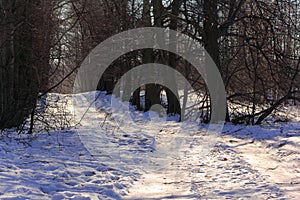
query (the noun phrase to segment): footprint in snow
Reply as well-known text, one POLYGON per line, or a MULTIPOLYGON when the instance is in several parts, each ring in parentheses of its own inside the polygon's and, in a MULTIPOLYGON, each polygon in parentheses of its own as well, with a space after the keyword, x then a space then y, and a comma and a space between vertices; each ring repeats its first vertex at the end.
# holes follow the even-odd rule
POLYGON ((85 171, 82 173, 86 176, 94 176, 96 173, 92 171, 85 171))

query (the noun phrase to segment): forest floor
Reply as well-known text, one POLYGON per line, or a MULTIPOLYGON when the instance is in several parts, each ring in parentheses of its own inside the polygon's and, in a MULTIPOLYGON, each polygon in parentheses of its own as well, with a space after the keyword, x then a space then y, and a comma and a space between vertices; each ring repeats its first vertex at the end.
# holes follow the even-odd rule
POLYGON ((0 139, 0 199, 158 199, 300 199, 300 123, 297 118, 294 122, 257 126, 236 126, 229 124, 225 125, 221 134, 214 138, 213 145, 205 155, 201 149, 201 141, 208 141, 211 137, 205 133, 205 128, 196 130, 192 133, 179 123, 156 120, 144 120, 142 115, 137 127, 128 120, 116 120, 117 116, 109 115, 108 100, 104 98, 86 111, 87 106, 81 98, 76 98, 76 115, 80 120, 80 126, 69 131, 59 131, 28 136, 14 133, 4 133, 0 139))

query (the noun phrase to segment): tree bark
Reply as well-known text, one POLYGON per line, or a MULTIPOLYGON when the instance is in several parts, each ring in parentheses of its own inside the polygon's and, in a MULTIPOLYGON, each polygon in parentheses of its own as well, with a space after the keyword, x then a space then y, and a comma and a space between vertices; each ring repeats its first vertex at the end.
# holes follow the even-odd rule
MULTIPOLYGON (((169 84, 173 85, 175 94, 170 90, 171 89, 166 88, 166 92, 168 101, 168 105, 167 114, 173 116, 178 115, 180 116, 178 120, 180 121, 181 119, 181 109, 179 100, 177 99, 178 95, 177 83, 175 78, 175 74, 171 74, 168 76, 169 80, 169 84)), ((179 16, 180 10, 181 5, 183 1, 181 0, 174 0, 172 3, 172 11, 171 11, 173 16, 179 16)), ((169 58, 168 62, 169 66, 173 68, 174 70, 176 69, 176 65, 177 55, 173 54, 174 53, 169 53, 169 58)), ((173 17, 170 20, 169 29, 177 31, 178 27, 178 19, 173 17)), ((173 34, 170 34, 170 49, 176 49, 176 42, 173 42, 177 39, 176 38, 173 34)))
POLYGON ((9 1, 0 1, 1 10, 6 13, 2 16, 1 22, 2 22, 1 28, 4 35, 2 39, 5 48, 1 49, 4 54, 1 53, 1 66, 3 69, 1 71, 3 79, 0 80, 0 84, 3 85, 1 93, 0 129, 7 128, 16 127, 22 124, 35 107, 38 94, 38 82, 37 71, 33 64, 34 62, 32 57, 33 31, 30 23, 33 23, 32 13, 34 13, 35 1, 15 0, 9 1))
MULTIPOLYGON (((145 106, 144 111, 149 111, 153 105, 162 103, 160 101, 160 86, 156 84, 152 83, 150 83, 146 85, 145 96, 145 106)), ((150 12, 151 8, 151 5, 149 0, 144 0, 143 11, 143 25, 147 27, 149 27, 152 25, 150 12)), ((155 62, 154 61, 153 49, 144 49, 143 52, 143 64, 151 63, 155 62)), ((152 74, 154 72, 150 69, 149 68, 149 73, 147 76, 152 74)))
MULTIPOLYGON (((218 20, 218 15, 217 11, 218 11, 217 5, 217 1, 215 0, 204 0, 203 10, 204 12, 204 47, 205 49, 213 60, 221 73, 222 71, 220 63, 220 54, 219 49, 220 49, 218 41, 219 37, 218 20)), ((226 117, 225 121, 229 122, 230 120, 227 102, 226 104, 226 117)), ((218 111, 213 111, 211 107, 210 114, 211 116, 212 112, 216 112, 218 111)), ((210 91, 210 93, 218 93, 218 91, 210 91)), ((219 94, 215 94, 216 97, 219 94)), ((220 84, 222 83, 217 83, 220 84)), ((215 104, 217 103, 216 101, 215 104)))

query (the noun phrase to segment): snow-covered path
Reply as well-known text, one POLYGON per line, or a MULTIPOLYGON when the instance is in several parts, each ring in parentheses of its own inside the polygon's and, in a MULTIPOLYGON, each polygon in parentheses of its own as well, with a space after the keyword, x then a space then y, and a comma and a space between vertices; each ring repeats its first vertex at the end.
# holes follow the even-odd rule
POLYGON ((248 163, 243 160, 243 155, 227 146, 223 143, 219 143, 206 158, 202 158, 191 154, 184 158, 180 159, 180 161, 164 170, 153 173, 145 173, 142 177, 133 187, 129 188, 129 199, 168 199, 172 198, 177 199, 266 199, 283 197, 283 193, 277 185, 270 182, 267 177, 256 170, 248 163))
MULTIPOLYGON (((281 126, 269 127, 248 127, 244 129, 223 138, 228 141, 228 138, 235 137, 235 143, 229 144, 230 148, 234 148, 241 153, 243 159, 251 165, 251 167, 267 177, 270 182, 278 186, 284 193, 284 197, 288 199, 300 199, 300 128, 299 123, 292 123, 281 126)), ((234 132, 232 127, 230 132, 234 132)))
MULTIPOLYGON (((0 141, 0 199, 165 199, 300 199, 299 195, 300 171, 300 123, 268 127, 248 127, 228 125, 224 127, 224 132, 217 138, 215 147, 211 149, 208 155, 202 156, 196 147, 190 149, 189 142, 198 135, 205 141, 206 137, 201 130, 196 135, 183 137, 180 125, 173 122, 145 124, 142 131, 128 124, 121 130, 111 116, 107 115, 108 110, 97 110, 97 106, 89 109, 78 128, 73 131, 39 134, 36 138, 24 139, 22 135, 3 135, 0 141)), ((76 108, 77 112, 85 113, 86 105, 80 103, 81 107, 76 108)))

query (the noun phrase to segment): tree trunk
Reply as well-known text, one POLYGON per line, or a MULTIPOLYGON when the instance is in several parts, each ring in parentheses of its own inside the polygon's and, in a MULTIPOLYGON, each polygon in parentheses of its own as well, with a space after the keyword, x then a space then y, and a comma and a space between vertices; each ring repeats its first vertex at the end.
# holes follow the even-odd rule
MULTIPOLYGON (((204 0, 203 10, 204 12, 204 47, 205 49, 213 60, 218 68, 220 72, 222 72, 220 63, 219 42, 218 44, 219 33, 218 24, 217 1, 215 0, 204 0)), ((230 120, 227 102, 226 105, 226 121, 229 122, 230 120)), ((216 102, 211 102, 211 106, 212 104, 216 105, 218 103, 216 102)), ((210 91, 210 94, 214 92, 218 93, 218 91, 210 91)), ((211 115, 213 111, 214 112, 211 107, 210 114, 211 115)), ((213 84, 213 80, 211 80, 213 84)), ((214 95, 217 96, 218 94, 214 95)))
MULTIPOLYGON (((170 85, 173 85, 175 94, 170 90, 171 89, 166 88, 166 92, 168 101, 168 107, 167 112, 169 116, 173 116, 177 115, 181 116, 181 112, 180 103, 178 99, 176 98, 178 97, 177 84, 175 77, 175 74, 171 74, 168 76, 169 80, 168 81, 170 85)), ((174 0, 172 4, 172 11, 171 11, 173 16, 177 16, 179 15, 180 9, 182 2, 182 0, 174 0)), ((169 57, 168 62, 169 66, 173 68, 175 71, 176 65, 177 55, 173 54, 174 53, 169 53, 169 57)), ((174 17, 170 19, 169 29, 177 31, 178 25, 178 19, 174 17)), ((176 36, 172 34, 170 34, 170 45, 170 49, 176 49, 176 42, 173 42, 176 40, 176 36)), ((180 122, 181 118, 179 118, 180 122)))
POLYGON ((1 42, 3 42, 0 46, 4 43, 4 48, 1 49, 1 68, 2 66, 1 75, 2 79, 0 81, 2 91, 0 91, 1 99, 0 106, 1 104, 0 117, 0 129, 7 128, 16 127, 22 124, 35 107, 38 94, 38 81, 37 72, 33 65, 32 53, 33 33, 32 27, 28 24, 32 22, 32 13, 34 13, 34 2, 30 2, 23 0, 17 0, 5 1, 0 1, 1 10, 6 12, 0 19, 2 23, 1 28, 4 28, 1 31, 4 37, 3 37, 1 42))
MULTIPOLYGON (((153 105, 158 104, 160 104, 160 86, 156 84, 152 83, 146 85, 145 96, 145 106, 144 111, 149 111, 153 105)), ((147 27, 148 26, 149 28, 152 24, 151 22, 150 7, 151 7, 150 2, 149 0, 144 0, 143 11, 143 25, 147 27)), ((154 61, 153 49, 144 49, 143 52, 143 64, 151 63, 155 62, 154 61)), ((154 72, 150 69, 149 68, 149 73, 147 76, 152 74, 154 72)))

